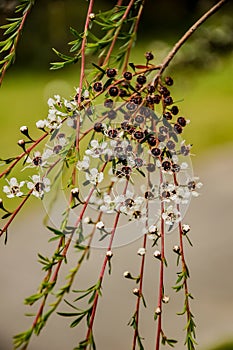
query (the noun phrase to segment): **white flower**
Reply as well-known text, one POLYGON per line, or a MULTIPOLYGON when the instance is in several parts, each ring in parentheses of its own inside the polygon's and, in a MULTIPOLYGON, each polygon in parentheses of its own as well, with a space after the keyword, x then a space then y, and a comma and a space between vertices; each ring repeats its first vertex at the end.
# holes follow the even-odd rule
POLYGON ((97 172, 99 171, 95 168, 91 168, 93 169, 90 169, 90 173, 86 173, 86 179, 92 184, 96 185, 97 183, 101 183, 103 181, 104 177, 103 172, 97 172))
POLYGON ((17 179, 14 177, 9 180, 10 181, 6 180, 8 182, 9 186, 4 186, 3 188, 3 192, 6 193, 6 194, 8 198, 19 197, 23 195, 23 192, 19 189, 24 185, 25 181, 20 181, 22 182, 18 183, 17 179))
POLYGON ((106 149, 107 145, 107 142, 103 142, 99 144, 100 143, 96 140, 92 140, 90 144, 92 148, 85 151, 86 154, 89 155, 94 158, 99 158, 99 156, 106 153, 105 147, 106 149))
POLYGON ((32 181, 34 182, 27 182, 27 185, 28 189, 33 190, 32 193, 35 197, 39 198, 43 198, 45 192, 49 192, 50 190, 50 180, 47 178, 42 178, 38 175, 33 175, 32 177, 32 181))
POLYGON ((157 226, 153 225, 152 225, 148 228, 148 232, 151 234, 157 234, 158 230, 157 226))
POLYGON ((142 247, 143 248, 139 248, 137 254, 140 256, 144 256, 146 252, 146 249, 142 247))
POLYGON ((163 220, 165 221, 165 224, 172 226, 176 223, 180 222, 181 220, 181 215, 179 211, 175 207, 171 206, 170 205, 162 215, 163 220))
POLYGON ((39 151, 35 151, 32 158, 29 156, 28 155, 25 162, 30 164, 23 169, 25 169, 29 167, 44 167, 46 163, 46 159, 48 158, 47 154, 46 156, 42 155, 41 154, 39 151))
POLYGON ((89 168, 90 164, 90 158, 88 156, 84 156, 82 161, 78 161, 76 166, 78 170, 87 170, 89 168))

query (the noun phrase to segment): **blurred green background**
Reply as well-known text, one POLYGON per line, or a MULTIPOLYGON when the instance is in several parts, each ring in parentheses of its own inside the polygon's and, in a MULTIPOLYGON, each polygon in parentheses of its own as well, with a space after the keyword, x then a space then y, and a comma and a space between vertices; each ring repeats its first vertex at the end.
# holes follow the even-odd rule
MULTIPOLYGON (((67 42, 73 39, 69 31, 69 25, 81 31, 87 4, 87 1, 63 0, 42 0, 37 2, 26 24, 18 50, 16 63, 7 73, 0 91, 0 124, 1 128, 0 153, 0 158, 7 158, 20 151, 16 143, 21 136, 19 132, 20 126, 27 125, 32 130, 31 134, 34 138, 40 135, 39 131, 35 129, 35 121, 46 118, 47 112, 47 99, 55 94, 59 94, 67 98, 73 95, 79 80, 79 65, 60 71, 49 71, 49 62, 57 60, 51 49, 53 47, 67 53, 67 42)), ((208 160, 208 153, 220 146, 224 157, 224 150, 232 146, 233 136, 233 56, 232 52, 233 44, 233 33, 232 2, 229 1, 225 8, 205 23, 201 29, 197 31, 175 59, 168 72, 174 78, 173 97, 177 102, 182 114, 191 121, 184 134, 184 139, 193 144, 193 153, 197 155, 193 162, 197 164, 200 157, 208 160)), ((172 45, 198 17, 202 13, 215 2, 211 1, 166 0, 162 4, 155 1, 148 1, 138 37, 138 42, 132 53, 132 61, 136 63, 144 63, 144 52, 152 50, 155 56, 155 62, 159 63, 172 45)), ((5 23, 3 19, 12 15, 12 11, 17 1, 12 0, 0 0, 0 17, 1 23, 5 23)), ((210 338, 209 345, 203 350, 233 350, 233 342, 215 346, 210 338)), ((102 8, 107 9, 112 4, 108 1, 98 1, 95 10, 102 8)), ((0 350, 6 349, 0 344, 0 350)), ((199 349, 203 349, 200 343, 199 349)))

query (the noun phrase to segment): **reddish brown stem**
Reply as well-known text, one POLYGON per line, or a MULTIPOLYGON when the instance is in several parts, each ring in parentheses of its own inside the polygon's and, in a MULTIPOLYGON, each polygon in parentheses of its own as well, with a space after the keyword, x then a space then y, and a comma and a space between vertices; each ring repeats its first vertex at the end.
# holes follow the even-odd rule
POLYGON ((117 29, 115 33, 114 38, 111 44, 107 54, 103 63, 103 66, 107 65, 111 56, 112 52, 114 48, 119 34, 122 26, 128 15, 131 8, 135 1, 136 0, 131 0, 127 7, 127 8, 121 20, 121 24, 117 29))
POLYGON ((17 157, 10 165, 7 169, 6 169, 0 174, 0 178, 1 178, 12 170, 17 163, 25 156, 29 154, 38 144, 48 136, 48 135, 47 131, 46 133, 42 135, 39 139, 34 142, 34 144, 27 149, 26 150, 26 151, 22 153, 18 156, 17 157))
MULTIPOLYGON (((9 54, 10 55, 15 52, 17 44, 18 44, 19 38, 20 36, 24 25, 27 17, 30 12, 30 11, 32 7, 32 3, 25 12, 22 17, 22 20, 18 30, 18 32, 11 48, 9 54)), ((9 66, 10 61, 6 61, 3 66, 1 71, 0 78, 0 87, 2 84, 2 82, 4 78, 6 71, 9 66)))
POLYGON ((12 214, 9 220, 1 230, 0 228, 0 237, 1 237, 3 233, 7 231, 8 228, 14 219, 15 217, 24 205, 28 199, 30 197, 33 190, 33 188, 26 196, 20 204, 15 210, 12 214))

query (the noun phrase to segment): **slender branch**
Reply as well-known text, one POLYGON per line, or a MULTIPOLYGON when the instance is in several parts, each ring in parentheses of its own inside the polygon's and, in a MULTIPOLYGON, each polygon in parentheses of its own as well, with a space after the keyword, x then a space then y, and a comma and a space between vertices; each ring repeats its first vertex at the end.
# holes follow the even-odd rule
POLYGON ((135 37, 137 33, 139 24, 141 17, 144 5, 144 0, 140 6, 137 16, 136 22, 135 23, 133 32, 132 37, 128 46, 125 58, 125 60, 123 68, 123 72, 127 70, 127 68, 131 51, 133 44, 135 40, 135 37))
POLYGON ((0 237, 1 237, 3 233, 7 231, 8 228, 14 219, 15 217, 24 205, 31 195, 31 194, 33 190, 33 189, 29 191, 29 192, 20 204, 15 210, 12 214, 9 220, 1 230, 0 228, 0 237))
POLYGON ((162 62, 161 67, 154 79, 153 82, 156 83, 158 79, 171 62, 175 55, 183 45, 196 30, 200 25, 201 25, 211 16, 223 6, 228 0, 220 0, 220 1, 206 12, 201 18, 196 21, 182 37, 174 46, 162 62))
POLYGON ((135 0, 131 0, 127 7, 127 8, 121 20, 121 24, 117 29, 115 33, 114 38, 109 49, 107 54, 103 63, 103 67, 104 66, 108 63, 109 60, 115 45, 119 34, 122 26, 128 15, 130 10, 133 5, 135 0))
MULTIPOLYGON (((22 21, 21 22, 12 46, 8 55, 11 56, 12 54, 15 56, 16 47, 18 43, 20 36, 26 20, 27 16, 28 16, 33 5, 32 1, 28 6, 28 8, 25 12, 22 17, 22 21)), ((6 61, 1 69, 0 78, 0 86, 1 86, 7 69, 11 63, 11 59, 7 61, 6 61)))

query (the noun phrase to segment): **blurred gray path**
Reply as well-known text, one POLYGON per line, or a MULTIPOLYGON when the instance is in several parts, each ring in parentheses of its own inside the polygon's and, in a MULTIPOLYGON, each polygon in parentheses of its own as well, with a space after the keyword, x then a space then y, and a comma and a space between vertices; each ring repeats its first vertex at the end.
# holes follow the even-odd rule
MULTIPOLYGON (((212 344, 233 336, 233 232, 232 228, 233 212, 233 144, 227 147, 219 148, 205 154, 194 166, 195 173, 200 176, 201 180, 204 184, 199 198, 193 200, 185 221, 191 225, 192 229, 190 234, 194 247, 186 246, 186 253, 191 274, 190 289, 196 299, 191 303, 197 325, 198 345, 197 349, 203 349, 212 344)), ((12 335, 26 329, 30 324, 30 320, 23 313, 36 311, 23 305, 23 299, 34 293, 43 275, 37 262, 37 252, 48 256, 53 249, 53 244, 47 245, 49 234, 42 226, 43 208, 35 207, 32 212, 28 206, 28 217, 21 215, 11 228, 9 232, 9 240, 7 246, 0 245, 0 350, 7 350, 12 349, 11 340, 12 335)), ((126 280, 122 277, 124 271, 128 270, 137 276, 140 259, 136 253, 142 242, 139 241, 114 251, 112 276, 105 276, 103 288, 103 297, 100 301, 95 327, 95 333, 98 350, 126 350, 131 349, 132 329, 126 325, 133 313, 136 299, 132 294, 132 290, 135 286, 132 281, 126 280)), ((183 298, 172 291, 171 286, 175 283, 177 268, 172 246, 177 243, 177 237, 175 233, 167 237, 167 256, 169 267, 166 271, 166 292, 170 297, 170 302, 164 306, 164 330, 168 337, 174 337, 179 340, 179 344, 176 348, 180 350, 184 349, 183 344, 185 319, 181 316, 176 316, 176 312, 182 311, 183 298)), ((55 316, 49 320, 47 329, 42 332, 39 338, 34 337, 29 349, 34 350, 48 349, 55 350, 71 349, 77 345, 77 340, 82 340, 82 330, 68 328, 70 320, 55 316)), ((146 338, 144 342, 146 350, 154 350, 155 325, 151 311, 156 303, 158 284, 158 264, 152 256, 153 250, 148 249, 144 292, 148 306, 141 318, 141 335, 146 338)), ((90 286, 96 279, 104 254, 103 250, 94 250, 87 266, 80 271, 80 280, 75 285, 76 290, 90 286)), ((76 257, 73 252, 69 257, 70 267, 75 263, 76 257)), ((63 269, 62 274, 66 274, 69 267, 63 269)), ((66 307, 62 306, 59 310, 64 311, 66 307)), ((73 296, 69 296, 67 300, 72 300, 73 296)))

